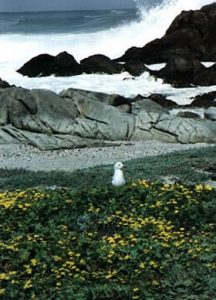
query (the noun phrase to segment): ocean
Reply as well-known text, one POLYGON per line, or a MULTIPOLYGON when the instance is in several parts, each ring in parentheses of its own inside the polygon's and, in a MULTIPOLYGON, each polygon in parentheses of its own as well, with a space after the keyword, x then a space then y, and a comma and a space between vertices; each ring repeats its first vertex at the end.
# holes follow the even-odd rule
MULTIPOLYGON (((0 77, 10 83, 27 88, 43 88, 59 92, 70 87, 123 95, 127 97, 133 97, 139 94, 146 96, 152 93, 161 93, 181 104, 190 103, 195 95, 206 92, 216 90, 216 86, 187 88, 177 89, 168 84, 164 84, 160 79, 156 80, 147 73, 144 73, 133 81, 130 75, 126 73, 111 75, 94 74, 90 75, 83 74, 78 76, 64 77, 56 77, 52 76, 41 78, 29 78, 19 74, 15 71, 33 57, 42 53, 56 55, 62 51, 66 51, 74 56, 77 61, 94 54, 102 53, 112 58, 120 57, 131 46, 142 46, 156 38, 162 37, 174 18, 183 10, 198 9, 213 1, 205 0, 168 0, 164 1, 136 0, 136 9, 80 11, 32 12, 14 13, 6 13, 0 12, 0 77)), ((152 69, 160 69, 164 64, 148 66, 152 69)), ((204 64, 210 66, 212 62, 204 64)))

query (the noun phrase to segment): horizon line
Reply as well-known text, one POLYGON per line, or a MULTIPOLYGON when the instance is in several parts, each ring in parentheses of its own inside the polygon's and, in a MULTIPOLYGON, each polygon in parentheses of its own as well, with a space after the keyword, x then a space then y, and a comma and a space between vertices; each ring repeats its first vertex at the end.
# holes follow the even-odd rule
POLYGON ((0 11, 0 14, 5 13, 33 13, 50 12, 62 12, 79 11, 93 11, 98 10, 98 11, 115 10, 136 10, 136 7, 129 7, 127 8, 104 8, 86 9, 56 9, 48 10, 50 9, 40 10, 18 10, 12 11, 10 10, 0 11))

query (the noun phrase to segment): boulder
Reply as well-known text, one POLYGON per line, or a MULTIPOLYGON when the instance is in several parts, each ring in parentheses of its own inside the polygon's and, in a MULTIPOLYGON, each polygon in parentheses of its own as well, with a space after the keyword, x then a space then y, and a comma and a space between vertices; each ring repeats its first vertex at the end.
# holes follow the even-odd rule
POLYGON ((186 105, 189 107, 198 107, 207 108, 211 106, 215 106, 216 108, 216 91, 211 91, 213 92, 206 93, 199 95, 196 96, 190 105, 186 105))
POLYGON ((5 81, 0 78, 0 88, 6 88, 10 87, 10 84, 9 83, 5 81))
POLYGON ((37 89, 29 90, 21 88, 12 87, 0 90, 0 143, 17 143, 30 144, 43 150, 54 149, 72 148, 97 145, 99 146, 106 145, 106 141, 125 140, 123 141, 136 140, 156 140, 168 142, 193 143, 200 142, 216 142, 216 123, 212 117, 212 112, 210 109, 208 115, 209 120, 205 119, 200 120, 171 116, 166 109, 149 99, 143 99, 136 102, 119 104, 117 107, 114 106, 117 95, 109 95, 87 91, 70 89, 63 92, 59 95, 48 90, 37 89), (132 107, 132 112, 128 113, 121 110, 123 106, 132 107))
POLYGON ((189 32, 193 31, 197 33, 197 37, 193 39, 189 40, 188 46, 193 57, 197 58, 203 61, 216 61, 216 42, 215 38, 216 18, 216 2, 208 5, 203 6, 200 10, 196 10, 184 11, 178 16, 174 20, 166 32, 166 35, 168 35, 183 29, 187 30, 189 32))
POLYGON ((165 108, 169 109, 178 107, 178 104, 174 101, 166 98, 166 96, 159 94, 154 93, 156 94, 151 94, 148 98, 152 100, 156 103, 160 105, 165 108))
POLYGON ((124 70, 131 74, 133 76, 139 76, 145 72, 147 72, 151 74, 152 73, 154 73, 142 63, 141 63, 138 61, 131 61, 127 62, 124 66, 124 70))
POLYGON ((3 110, 2 106, 6 104, 8 119, 7 117, 8 122, 16 128, 28 131, 34 132, 51 134, 56 133, 66 133, 70 132, 70 128, 74 122, 75 117, 79 114, 73 102, 69 99, 65 99, 62 102, 62 98, 53 92, 47 90, 37 89, 31 91, 26 89, 20 88, 12 88, 3 91, 5 92, 0 93, 0 100, 1 106, 0 111, 3 110))
POLYGON ((157 103, 147 98, 141 100, 139 100, 131 104, 132 108, 132 114, 138 115, 136 114, 138 114, 140 110, 144 110, 148 112, 155 112, 159 114, 160 115, 165 113, 169 114, 169 111, 167 110, 157 103))
POLYGON ((175 138, 176 141, 180 143, 196 143, 200 142, 205 143, 216 143, 216 136, 215 134, 216 130, 216 126, 214 122, 201 119, 200 120, 183 118, 175 116, 170 115, 162 115, 155 126, 154 126, 158 131, 167 133, 175 138))
POLYGON ((200 115, 194 112, 188 111, 179 111, 177 114, 178 117, 187 118, 191 118, 200 119, 201 117, 200 115))
POLYGON ((66 90, 61 91, 59 95, 64 98, 69 98, 73 100, 73 101, 76 99, 85 98, 91 100, 102 102, 109 105, 116 106, 125 105, 123 104, 129 105, 131 101, 131 99, 130 98, 126 98, 120 95, 116 94, 109 94, 98 92, 97 92, 86 90, 70 88, 66 90))
POLYGON ((80 64, 83 72, 89 74, 96 73, 100 73, 113 74, 122 72, 123 66, 113 61, 105 55, 97 54, 84 59, 80 61, 80 64))
POLYGON ((214 106, 215 107, 210 107, 205 110, 204 113, 204 117, 207 119, 214 121, 216 121, 216 107, 214 106))
MULTIPOLYGON (((80 61, 80 65, 74 58, 74 57, 66 52, 62 52, 55 56, 47 54, 41 54, 31 59, 27 62, 20 68, 16 71, 21 74, 30 77, 40 77, 53 75, 58 76, 68 76, 79 75, 83 73, 90 74, 95 73, 99 73, 114 74, 122 72, 124 70, 124 65, 118 63, 112 60, 106 56, 100 54, 91 56, 80 61)), ((136 67, 131 67, 131 72, 138 73, 145 70, 142 63, 142 66, 136 67)))
POLYGON ((196 59, 188 59, 180 57, 176 57, 169 60, 165 67, 158 71, 154 71, 154 74, 158 77, 162 78, 164 81, 173 85, 176 87, 189 87, 194 85, 207 86, 216 84, 216 64, 208 68, 203 65, 196 59))
POLYGON ((53 74, 57 76, 65 76, 78 75, 82 73, 82 72, 81 68, 79 64, 72 55, 67 53, 68 52, 61 52, 63 53, 59 53, 55 58, 56 62, 55 70, 54 70, 53 74))
POLYGON ((129 61, 143 62, 142 49, 141 47, 134 47, 136 46, 129 48, 125 53, 124 55, 120 57, 115 59, 114 61, 119 62, 131 62, 129 61))
POLYGON ((0 144, 28 144, 35 147, 39 148, 41 150, 50 150, 67 149, 71 149, 89 147, 97 147, 110 146, 106 141, 86 138, 77 136, 74 136, 70 134, 55 134, 49 135, 45 133, 39 133, 22 130, 16 128, 10 125, 6 125, 8 126, 0 127, 0 144))
POLYGON ((65 76, 78 75, 82 73, 80 66, 76 61, 73 56, 67 53, 67 52, 63 52, 55 56, 54 56, 47 54, 41 54, 31 59, 27 62, 20 68, 16 71, 23 75, 30 77, 40 77, 53 75, 58 76, 65 76))
POLYGON ((55 65, 55 58, 52 56, 48 54, 41 54, 31 59, 25 63, 22 67, 17 70, 17 72, 23 75, 30 77, 44 76, 48 76, 52 74, 54 65, 55 65))
POLYGON ((141 48, 133 47, 127 50, 124 55, 117 59, 116 61, 126 62, 134 59, 147 64, 166 62, 178 56, 187 59, 194 58, 203 61, 216 61, 216 42, 215 38, 216 18, 216 2, 203 7, 199 10, 182 11, 173 21, 162 38, 153 40, 141 48))
POLYGON ((130 140, 132 134, 134 129, 135 118, 133 115, 121 112, 118 108, 108 105, 102 102, 91 100, 87 98, 81 98, 73 100, 80 114, 80 117, 76 119, 76 124, 73 133, 81 136, 99 139, 110 140, 130 140))
POLYGON ((122 104, 124 105, 119 105, 118 108, 121 112, 127 113, 131 113, 131 106, 127 104, 122 104))
POLYGON ((176 56, 179 56, 187 58, 191 56, 189 49, 186 45, 187 45, 188 40, 192 39, 190 34, 186 39, 185 31, 181 31, 179 34, 175 33, 169 36, 165 36, 161 39, 156 39, 151 42, 147 44, 142 48, 134 47, 128 49, 122 57, 116 59, 116 61, 121 62, 126 62, 133 60, 133 56, 139 61, 145 64, 163 63, 176 56), (173 48, 170 48, 170 44, 174 44, 173 48), (181 45, 178 43, 181 42, 181 45))

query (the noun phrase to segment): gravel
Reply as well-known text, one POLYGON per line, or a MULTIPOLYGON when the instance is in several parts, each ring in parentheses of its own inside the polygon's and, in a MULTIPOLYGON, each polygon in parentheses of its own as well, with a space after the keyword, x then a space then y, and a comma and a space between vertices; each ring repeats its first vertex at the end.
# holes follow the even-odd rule
POLYGON ((141 158, 147 156, 153 156, 168 153, 175 151, 184 150, 209 146, 209 144, 200 143, 198 144, 173 144, 163 143, 156 141, 148 141, 146 142, 126 142, 110 143, 109 147, 101 147, 89 148, 42 151, 34 147, 27 145, 8 144, 0 145, 0 168, 15 169, 19 168, 37 171, 52 171, 56 170, 73 171, 77 169, 80 169, 92 167, 100 165, 113 164, 117 161, 125 161, 136 158, 141 158))

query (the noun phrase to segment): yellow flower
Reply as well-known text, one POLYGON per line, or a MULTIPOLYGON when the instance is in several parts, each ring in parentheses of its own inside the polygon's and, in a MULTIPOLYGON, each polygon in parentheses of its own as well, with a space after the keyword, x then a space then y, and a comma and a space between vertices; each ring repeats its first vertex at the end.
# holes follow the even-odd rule
POLYGON ((213 189, 214 188, 209 185, 205 185, 204 188, 206 191, 212 191, 213 189))
POLYGON ((124 260, 129 260, 131 257, 128 255, 127 254, 124 258, 124 260))
POLYGON ((6 289, 0 289, 0 295, 3 295, 4 294, 6 289))
POLYGON ((59 256, 55 255, 54 257, 53 255, 53 259, 56 261, 61 261, 63 259, 59 256))
POLYGON ((157 268, 158 267, 158 263, 155 261, 150 261, 149 265, 153 267, 153 268, 157 268))
POLYGON ((24 289, 28 289, 32 287, 32 283, 30 279, 26 281, 23 287, 24 289))
POLYGON ((8 274, 4 273, 0 273, 0 280, 9 280, 10 278, 10 276, 8 274))
POLYGON ((86 263, 84 259, 81 259, 79 263, 82 265, 85 265, 86 263))
POLYGON ((31 259, 31 262, 33 266, 39 265, 38 264, 38 260, 36 259, 31 259))
POLYGON ((117 274, 117 271, 115 270, 111 271, 108 271, 108 273, 105 277, 106 279, 110 279, 111 278, 117 274))
POLYGON ((32 272, 32 268, 28 266, 26 269, 26 273, 29 274, 33 273, 32 272))
POLYGON ((195 191, 199 192, 203 190, 203 185, 199 184, 201 185, 196 185, 195 187, 195 191))
POLYGON ((145 269, 146 264, 143 262, 141 262, 139 266, 140 269, 145 269))
POLYGON ((159 207, 158 208, 162 206, 162 201, 159 201, 159 200, 155 203, 155 207, 159 207))

